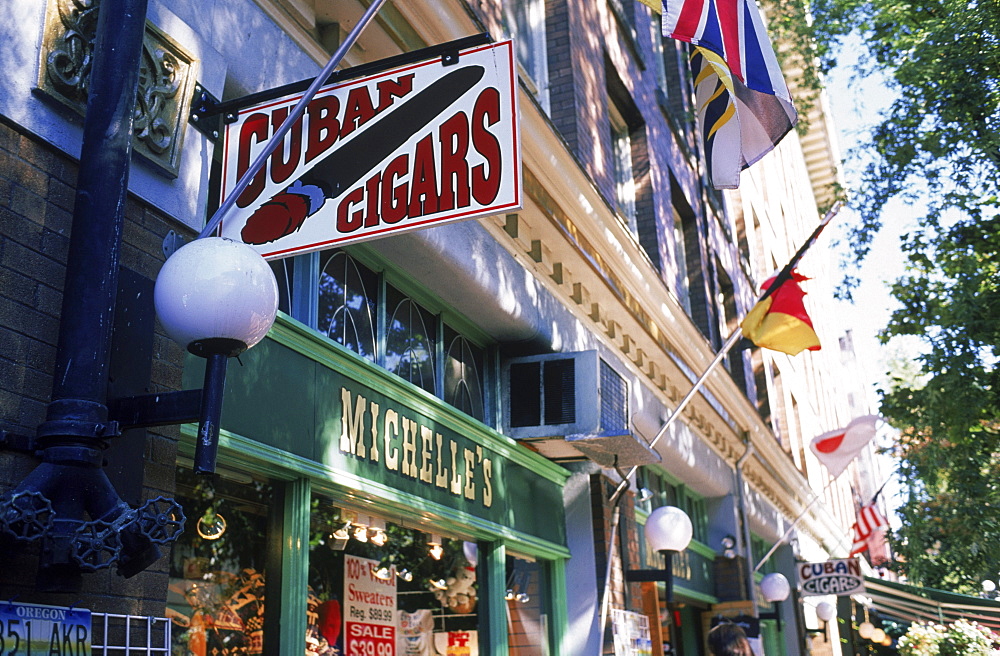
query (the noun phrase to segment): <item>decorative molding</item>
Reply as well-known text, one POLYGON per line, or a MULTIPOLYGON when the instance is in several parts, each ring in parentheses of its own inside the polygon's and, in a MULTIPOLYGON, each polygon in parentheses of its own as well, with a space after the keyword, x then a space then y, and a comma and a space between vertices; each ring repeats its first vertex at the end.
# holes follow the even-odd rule
MULTIPOLYGON (((195 59, 159 29, 147 21, 140 64, 138 89, 133 129, 133 149, 171 177, 177 177, 185 125, 194 83, 195 59)), ((37 90, 46 97, 57 101, 81 116, 85 115, 100 0, 48 0, 41 50, 37 90)))

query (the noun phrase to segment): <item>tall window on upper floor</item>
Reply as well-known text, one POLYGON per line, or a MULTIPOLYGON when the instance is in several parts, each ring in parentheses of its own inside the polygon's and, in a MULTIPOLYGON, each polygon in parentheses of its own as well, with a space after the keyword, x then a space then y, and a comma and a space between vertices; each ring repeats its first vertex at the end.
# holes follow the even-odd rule
POLYGON ((771 410, 767 382, 767 378, 763 354, 761 348, 754 348, 751 352, 751 361, 754 381, 755 403, 758 413, 763 421, 768 425, 771 421, 771 410))
POLYGON ((702 334, 711 341, 718 329, 713 329, 712 322, 714 317, 709 288, 709 259, 703 256, 703 238, 697 217, 678 188, 675 187, 673 197, 675 210, 680 214, 681 237, 683 242, 683 255, 686 261, 686 283, 688 294, 688 306, 689 315, 702 334))
POLYGON ((631 130, 618 107, 612 102, 609 106, 613 168, 615 187, 615 195, 616 207, 619 215, 633 233, 637 233, 636 198, 636 187, 633 169, 631 130))
MULTIPOLYGON (((722 325, 722 341, 728 338, 734 331, 739 329, 739 317, 737 312, 734 286, 730 277, 717 259, 716 264, 719 291, 718 296, 718 306, 720 310, 720 321, 722 325)), ((744 357, 744 351, 738 348, 732 348, 726 356, 724 362, 737 386, 746 394, 747 390, 747 382, 744 357)))
POLYGON ((484 422, 491 421, 489 381, 495 380, 488 348, 473 329, 456 328, 463 323, 459 317, 448 318, 428 308, 398 286, 345 251, 333 249, 272 262, 271 266, 279 280, 279 305, 282 310, 336 343, 434 395, 474 418, 484 422))
POLYGON ((675 39, 666 39, 664 43, 664 63, 668 86, 668 110, 670 114, 685 130, 692 131, 695 120, 694 105, 694 96, 690 64, 691 45, 675 39))
POLYGON ((545 0, 503 0, 503 16, 507 35, 514 39, 518 62, 524 74, 522 78, 527 84, 546 113, 550 112, 548 92, 548 72, 545 18, 545 0))
POLYGON ((658 14, 654 13, 651 17, 649 25, 653 56, 652 58, 653 70, 656 76, 657 86, 658 91, 662 94, 661 100, 665 100, 669 95, 670 92, 667 74, 667 68, 665 59, 664 38, 662 35, 662 17, 658 14))

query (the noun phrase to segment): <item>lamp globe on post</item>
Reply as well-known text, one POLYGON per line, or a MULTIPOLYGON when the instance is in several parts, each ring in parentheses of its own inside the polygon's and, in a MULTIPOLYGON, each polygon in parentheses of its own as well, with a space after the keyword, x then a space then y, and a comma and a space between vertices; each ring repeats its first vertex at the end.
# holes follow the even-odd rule
POLYGON ((874 625, 870 622, 866 620, 858 626, 857 632, 860 637, 864 639, 870 639, 874 633, 875 629, 874 625))
POLYGON ((278 288, 274 275, 266 261, 248 245, 219 237, 207 237, 187 243, 171 255, 160 270, 154 289, 154 303, 157 315, 167 334, 193 354, 207 359, 194 469, 198 474, 214 473, 227 359, 238 355, 262 340, 275 321, 278 304, 278 288))
POLYGON ((664 569, 665 573, 666 599, 668 603, 672 601, 672 555, 686 549, 693 536, 693 525, 688 515, 679 508, 671 506, 663 506, 654 510, 647 519, 645 526, 646 541, 651 549, 664 555, 665 562, 664 569))
POLYGON ((830 622, 836 615, 836 607, 832 604, 828 602, 820 602, 816 607, 816 614, 819 619, 824 622, 830 622))
MULTIPOLYGON (((791 590, 790 585, 786 577, 779 573, 772 573, 764 576, 760 583, 761 593, 766 601, 774 605, 775 609, 773 613, 765 617, 776 620, 778 630, 781 631, 781 619, 780 602, 788 598, 791 590)), ((762 613, 761 618, 766 616, 762 613)))

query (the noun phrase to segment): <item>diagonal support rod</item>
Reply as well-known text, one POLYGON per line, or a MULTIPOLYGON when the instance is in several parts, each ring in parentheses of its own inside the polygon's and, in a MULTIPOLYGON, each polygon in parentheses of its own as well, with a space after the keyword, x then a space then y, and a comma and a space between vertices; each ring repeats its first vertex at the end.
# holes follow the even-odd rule
POLYGON ((204 238, 212 234, 274 150, 282 143, 285 135, 301 117, 309 103, 341 62, 360 35, 387 0, 374 0, 344 40, 292 110, 236 184, 234 188, 209 220, 197 238, 204 238))

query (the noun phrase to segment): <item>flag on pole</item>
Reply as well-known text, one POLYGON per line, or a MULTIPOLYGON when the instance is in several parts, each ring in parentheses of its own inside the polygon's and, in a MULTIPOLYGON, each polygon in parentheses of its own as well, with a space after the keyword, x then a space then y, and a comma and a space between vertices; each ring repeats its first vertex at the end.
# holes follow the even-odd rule
MULTIPOLYGON (((780 351, 792 355, 796 355, 803 350, 819 350, 821 346, 803 301, 805 293, 797 283, 809 279, 793 271, 775 290, 758 301, 741 323, 742 334, 758 346, 780 351)), ((776 276, 767 280, 762 286, 762 290, 769 290, 776 280, 776 276)))
POLYGON ((868 549, 870 540, 875 537, 876 531, 888 526, 888 522, 876 506, 875 500, 860 507, 857 514, 856 522, 853 526, 854 540, 851 551, 849 556, 854 556, 868 549))
POLYGON ((756 4, 753 0, 665 0, 642 0, 645 4, 662 13, 662 32, 665 36, 696 45, 692 59, 698 112, 705 141, 711 179, 717 189, 738 188, 740 171, 766 155, 797 122, 797 114, 756 4))
POLYGON ((879 417, 875 415, 867 415, 853 419, 845 428, 822 434, 814 438, 809 447, 822 464, 826 466, 830 474, 835 478, 843 472, 849 464, 874 437, 876 430, 876 423, 879 417))

